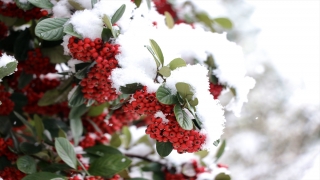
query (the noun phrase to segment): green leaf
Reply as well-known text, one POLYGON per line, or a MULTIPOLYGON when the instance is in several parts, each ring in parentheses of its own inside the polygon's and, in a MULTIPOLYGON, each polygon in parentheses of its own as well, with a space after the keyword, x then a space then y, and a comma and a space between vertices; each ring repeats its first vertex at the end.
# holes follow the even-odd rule
POLYGON ((92 9, 94 6, 98 1, 99 0, 97 0, 91 0, 92 9))
POLYGON ((82 36, 76 32, 75 32, 72 24, 70 23, 69 23, 65 25, 64 26, 63 32, 72 36, 74 36, 80 39, 82 39, 82 36))
POLYGON ((230 19, 226 18, 216 18, 212 20, 213 22, 218 24, 222 27, 226 29, 231 29, 233 26, 232 21, 231 23, 230 19))
POLYGON ((22 73, 19 78, 18 81, 18 88, 21 89, 22 89, 30 83, 33 79, 33 74, 25 74, 25 72, 22 72, 22 73))
MULTIPOLYGON (((181 96, 183 98, 187 98, 188 96, 188 95, 192 97, 193 96, 193 92, 192 92, 189 84, 182 82, 177 82, 179 83, 175 83, 177 84, 175 85, 178 92, 181 96)), ((189 101, 192 98, 188 98, 189 101)))
POLYGON ((174 26, 175 25, 174 20, 170 13, 166 11, 165 14, 165 20, 166 24, 169 29, 172 29, 174 26))
POLYGON ((158 142, 157 140, 156 145, 156 149, 158 153, 161 157, 165 157, 169 155, 172 151, 173 150, 173 146, 171 142, 158 142))
POLYGON ((67 136, 65 132, 60 128, 59 127, 58 136, 58 137, 67 138, 67 136))
POLYGON ((42 122, 42 120, 39 116, 35 114, 33 119, 34 119, 35 126, 37 137, 39 141, 39 142, 43 140, 43 136, 44 126, 42 122))
POLYGON ((94 62, 90 63, 80 63, 84 65, 84 67, 80 70, 77 71, 75 75, 76 78, 81 79, 85 78, 90 70, 96 63, 97 62, 94 62))
POLYGON ((72 7, 73 5, 74 9, 79 10, 85 10, 85 9, 81 4, 74 0, 68 0, 68 2, 72 7))
POLYGON ((58 103, 68 99, 67 98, 68 94, 72 87, 70 85, 67 89, 63 90, 55 89, 47 91, 45 93, 42 97, 38 102, 38 106, 47 106, 49 105, 58 103))
POLYGON ((83 126, 82 122, 80 118, 76 118, 78 119, 70 119, 70 127, 72 134, 72 135, 74 139, 74 145, 77 146, 79 142, 81 136, 83 132, 83 126))
POLYGON ((18 62, 15 61, 11 62, 7 64, 5 65, 7 66, 4 66, 0 67, 0 79, 2 79, 4 77, 13 73, 17 67, 17 63, 18 62))
POLYGON ((200 13, 196 14, 196 17, 199 21, 204 23, 207 27, 209 27, 212 32, 215 32, 214 28, 212 26, 212 21, 209 17, 207 13, 200 13))
POLYGON ((198 105, 198 99, 196 98, 192 100, 188 100, 188 101, 190 104, 190 105, 194 107, 198 105))
POLYGON ((35 34, 39 37, 45 40, 52 40, 50 41, 58 40, 62 39, 62 38, 64 34, 63 29, 64 29, 63 25, 68 21, 68 18, 49 18, 43 20, 38 23, 35 29, 35 34))
POLYGON ((36 172, 36 163, 34 159, 34 158, 31 157, 27 155, 23 156, 22 156, 18 158, 17 162, 17 166, 19 170, 27 174, 32 174, 36 172))
POLYGON ((110 177, 126 168, 130 165, 132 161, 128 158, 125 156, 117 154, 108 154, 98 159, 91 164, 89 169, 89 173, 92 175, 99 176, 103 176, 110 177))
POLYGON ((223 173, 221 173, 217 175, 214 180, 231 180, 231 179, 230 175, 223 173))
POLYGON ((151 0, 146 0, 147 2, 148 9, 151 10, 151 0))
POLYGON ((83 96, 83 94, 80 87, 78 85, 76 89, 74 92, 71 96, 69 100, 69 106, 74 107, 79 106, 85 103, 86 99, 83 96))
POLYGON ((47 48, 42 48, 41 50, 44 56, 48 57, 50 60, 50 62, 54 64, 65 63, 71 58, 71 56, 65 55, 64 56, 64 51, 63 46, 60 45, 58 46, 47 48))
POLYGON ((53 5, 49 0, 28 0, 30 3, 37 7, 45 9, 50 9, 54 6, 53 5))
POLYGON ((205 62, 207 65, 213 69, 216 69, 217 68, 214 62, 214 59, 212 54, 210 54, 207 58, 207 60, 205 62))
POLYGON ((142 89, 143 87, 144 86, 139 83, 133 83, 131 84, 127 84, 124 86, 120 86, 120 91, 124 94, 133 94, 138 90, 142 89))
POLYGON ((121 5, 121 6, 113 15, 111 21, 112 24, 116 23, 122 16, 124 14, 126 7, 126 5, 125 4, 121 5))
POLYGON ((150 39, 150 42, 151 46, 159 60, 162 66, 164 65, 164 57, 162 52, 158 44, 152 39, 150 39))
POLYGON ((17 17, 11 17, 0 15, 0 21, 4 23, 6 26, 10 26, 14 25, 17 20, 17 17))
POLYGON ((69 130, 69 126, 64 122, 55 118, 56 119, 51 119, 47 118, 43 120, 43 122, 45 129, 49 131, 52 137, 52 138, 59 137, 59 132, 61 128, 64 132, 67 132, 69 130))
POLYGON ((210 153, 208 151, 204 150, 196 152, 194 154, 199 156, 200 158, 201 159, 202 159, 208 155, 210 153))
POLYGON ((150 162, 152 163, 148 163, 142 167, 141 168, 142 171, 146 171, 149 172, 147 171, 158 172, 162 172, 162 165, 160 163, 156 162, 150 162))
POLYGON ((122 132, 124 136, 124 140, 123 138, 124 142, 124 144, 125 148, 129 148, 129 147, 131 140, 131 133, 128 127, 129 126, 125 126, 122 128, 122 132))
POLYGON ((54 172, 61 171, 65 171, 70 170, 70 167, 68 165, 59 163, 60 164, 51 164, 44 167, 42 167, 42 171, 56 173, 54 172))
POLYGON ((109 104, 107 102, 100 105, 96 106, 91 106, 87 114, 87 116, 95 117, 98 116, 103 113, 104 109, 107 107, 108 107, 109 104))
POLYGON ((171 71, 169 67, 165 66, 163 66, 158 72, 165 77, 169 77, 171 75, 171 71))
POLYGON ((160 63, 159 60, 151 46, 147 45, 145 46, 152 55, 153 56, 157 66, 157 68, 160 67, 160 63))
POLYGON ((102 39, 104 42, 108 42, 109 40, 113 35, 111 30, 107 28, 103 28, 101 35, 102 39))
POLYGON ((85 152, 86 150, 86 152, 94 155, 101 156, 101 157, 108 154, 110 155, 114 154, 118 154, 122 155, 122 153, 117 149, 113 147, 104 145, 98 145, 91 147, 84 149, 85 152))
POLYGON ((231 87, 230 90, 232 92, 233 96, 236 96, 237 95, 236 90, 235 88, 231 87))
POLYGON ((215 156, 216 159, 215 162, 219 161, 218 160, 222 155, 225 149, 226 145, 226 141, 224 140, 223 140, 220 146, 217 151, 216 155, 215 156))
POLYGON ((49 180, 55 178, 64 178, 64 176, 58 175, 53 173, 45 172, 37 172, 39 173, 35 173, 30 175, 25 176, 22 180, 49 180))
POLYGON ((142 0, 134 0, 135 5, 139 8, 142 2, 142 0))
POLYGON ((193 129, 193 125, 192 120, 188 115, 181 107, 179 104, 176 104, 174 107, 174 113, 177 121, 182 128, 186 130, 191 130, 193 129))
POLYGON ((90 108, 85 105, 85 104, 81 104, 83 105, 72 107, 70 112, 69 115, 69 119, 80 119, 81 116, 86 113, 89 109, 90 108))
POLYGON ((15 116, 25 125, 32 131, 35 136, 35 131, 33 126, 22 116, 18 113, 14 111, 15 116))
POLYGON ((28 10, 32 9, 34 6, 30 3, 29 2, 23 3, 18 0, 14 0, 14 1, 19 8, 25 10, 25 11, 28 10))
POLYGON ((111 146, 116 147, 116 148, 121 146, 122 142, 121 143, 121 139, 119 135, 120 134, 114 133, 111 138, 110 143, 111 146))
POLYGON ((149 136, 147 134, 143 135, 138 141, 136 141, 134 145, 136 145, 142 143, 146 144, 147 146, 152 147, 153 146, 149 140, 149 136))
POLYGON ((72 145, 67 139, 59 137, 60 138, 55 138, 55 147, 58 154, 61 159, 62 160, 68 165, 74 169, 77 169, 77 160, 76 155, 74 149, 72 145))
POLYGON ((214 141, 213 145, 216 146, 218 146, 220 142, 220 139, 217 139, 219 140, 214 141))
POLYGON ((177 104, 178 102, 178 100, 176 96, 171 94, 171 91, 163 85, 162 85, 157 89, 156 93, 156 97, 160 103, 161 102, 162 104, 166 104, 168 105, 173 104, 177 104))
POLYGON ((186 62, 181 58, 176 58, 172 60, 169 64, 170 69, 173 70, 174 70, 179 67, 183 67, 186 66, 186 62))
POLYGON ((105 24, 106 25, 109 30, 110 28, 111 34, 112 32, 113 37, 116 37, 112 24, 110 19, 107 15, 103 15, 103 18, 102 19, 105 24))
POLYGON ((30 33, 30 29, 28 28, 27 28, 23 31, 22 31, 14 42, 14 55, 17 60, 25 60, 27 57, 27 53, 29 49, 30 43, 30 41, 32 37, 30 33))

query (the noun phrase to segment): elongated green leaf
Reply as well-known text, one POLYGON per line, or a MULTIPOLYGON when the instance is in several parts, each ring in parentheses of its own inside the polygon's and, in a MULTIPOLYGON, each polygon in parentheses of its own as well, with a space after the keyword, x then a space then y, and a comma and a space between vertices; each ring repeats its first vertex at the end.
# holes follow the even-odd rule
POLYGON ((114 133, 111 138, 110 143, 110 145, 117 148, 118 147, 120 147, 122 142, 120 137, 119 134, 115 133, 114 133))
POLYGON ((50 1, 51 0, 28 0, 30 3, 37 7, 45 9, 50 9, 54 6, 53 5, 50 1))
POLYGON ((63 29, 64 28, 63 26, 66 22, 69 19, 67 18, 50 18, 42 20, 38 23, 35 29, 35 34, 39 37, 45 40, 49 40, 51 41, 63 39, 62 38, 64 34, 63 29))
POLYGON ((69 100, 69 106, 74 107, 82 105, 86 100, 83 96, 83 94, 80 87, 78 85, 76 89, 74 92, 71 96, 69 100))
POLYGON ((19 170, 27 174, 32 174, 36 172, 36 163, 34 159, 34 158, 31 157, 27 155, 23 156, 22 156, 18 158, 17 162, 17 166, 19 170))
POLYGON ((164 65, 164 57, 162 52, 158 44, 152 39, 150 39, 150 42, 151 46, 159 60, 162 66, 164 65))
POLYGON ((29 2, 23 3, 18 0, 14 0, 14 1, 19 8, 25 10, 29 10, 33 8, 34 6, 30 3, 29 2))
POLYGON ((121 155, 122 153, 117 149, 111 146, 101 145, 95 145, 97 146, 90 147, 85 149, 84 151, 86 151, 86 152, 94 155, 101 156, 101 157, 108 154, 110 155, 111 154, 117 154, 121 155))
POLYGON ((80 39, 82 39, 82 36, 76 32, 75 32, 72 24, 70 23, 66 24, 68 25, 64 25, 64 27, 63 32, 72 36, 74 36, 80 39))
POLYGON ((160 62, 153 49, 151 49, 153 48, 148 45, 147 45, 145 46, 152 55, 153 56, 157 66, 157 68, 160 67, 160 62))
POLYGON ((5 65, 7 66, 4 66, 0 67, 0 79, 2 79, 4 77, 13 73, 17 67, 17 63, 18 62, 15 61, 11 62, 7 64, 5 65))
POLYGON ((202 22, 208 27, 209 27, 212 32, 215 32, 215 30, 212 26, 212 21, 209 17, 207 13, 198 13, 197 15, 196 13, 196 18, 201 22, 202 22))
POLYGON ((167 105, 173 104, 177 104, 178 102, 178 100, 176 96, 171 94, 171 91, 163 85, 161 85, 156 92, 156 97, 160 103, 161 102, 163 104, 169 104, 167 105))
POLYGON ((34 119, 35 126, 37 137, 39 141, 39 142, 43 140, 43 136, 44 126, 42 120, 39 116, 35 114, 33 119, 34 119))
POLYGON ((55 147, 58 154, 61 159, 68 165, 74 169, 77 169, 77 160, 76 155, 74 149, 72 145, 67 139, 59 137, 60 138, 55 138, 55 147))
POLYGON ((14 111, 15 116, 25 125, 32 131, 34 135, 36 134, 35 131, 34 127, 22 116, 18 113, 14 111))
POLYGON ((181 58, 176 58, 172 60, 169 64, 170 69, 173 70, 174 70, 179 67, 183 67, 186 66, 186 62, 181 58))
POLYGON ((120 91, 125 94, 133 94, 138 90, 142 89, 143 87, 144 86, 139 83, 133 83, 131 84, 127 84, 124 86, 120 86, 120 91))
POLYGON ((132 161, 128 158, 125 156, 117 154, 108 154, 98 159, 92 163, 89 169, 89 172, 91 175, 102 176, 110 177, 126 168, 130 165, 132 161))
POLYGON ((116 23, 122 16, 124 14, 126 7, 126 5, 125 4, 121 5, 121 6, 113 15, 111 21, 112 24, 116 23))
POLYGON ((220 173, 216 176, 214 180, 231 180, 231 179, 230 175, 226 174, 223 172, 221 173, 220 173))
POLYGON ((18 88, 21 89, 22 89, 30 83, 33 79, 33 74, 25 74, 23 71, 19 78, 18 83, 18 88))
POLYGON ((174 20, 170 13, 166 11, 165 14, 165 20, 166 24, 169 29, 172 29, 174 26, 175 25, 174 20))
POLYGON ((226 141, 224 140, 223 140, 220 146, 217 151, 215 158, 216 158, 215 161, 216 163, 218 160, 222 155, 225 149, 226 145, 226 141))
POLYGON ((157 140, 156 145, 156 149, 158 153, 161 157, 165 157, 169 155, 172 151, 173 150, 173 146, 172 143, 168 142, 158 142, 157 140))
POLYGON ((176 86, 175 84, 177 91, 178 91, 182 98, 187 98, 188 95, 191 95, 191 98, 188 98, 188 100, 192 99, 193 93, 191 90, 190 85, 186 83, 182 82, 178 82, 177 84, 176 82, 176 86))
POLYGON ((164 66, 158 71, 162 76, 167 77, 169 77, 171 75, 171 71, 169 67, 165 66, 164 66))
POLYGON ((4 23, 6 26, 10 26, 14 25, 17 20, 17 17, 11 17, 0 15, 0 21, 4 23))
POLYGON ((80 119, 81 116, 86 113, 89 109, 90 108, 85 105, 85 104, 81 104, 83 105, 72 107, 70 112, 69 115, 69 119, 80 119))
POLYGON ((142 2, 142 0, 134 0, 135 5, 139 8, 142 2))
POLYGON ((67 100, 68 93, 69 93, 72 87, 73 86, 70 86, 64 90, 55 89, 47 91, 45 93, 42 97, 38 102, 38 106, 47 106, 53 104, 55 104, 61 102, 65 100, 67 100))
POLYGON ((103 15, 103 18, 102 19, 105 24, 107 27, 107 28, 111 30, 113 37, 116 37, 112 24, 110 19, 107 15, 103 15))
POLYGON ((83 132, 83 126, 82 122, 80 118, 76 118, 78 119, 70 119, 70 127, 74 140, 74 145, 77 146, 79 142, 81 136, 83 132))
POLYGON ((124 140, 123 138, 124 142, 124 144, 125 148, 129 148, 129 146, 131 142, 131 133, 128 127, 126 126, 125 125, 122 129, 122 132, 124 136, 124 140))
POLYGON ((187 130, 191 130, 193 129, 193 125, 192 120, 188 115, 181 107, 178 103, 177 105, 174 106, 174 113, 177 120, 179 124, 183 129, 187 130))
POLYGON ((37 172, 39 173, 35 173, 30 175, 25 176, 22 180, 50 180, 54 178, 64 178, 64 176, 55 174, 54 173, 46 172, 37 172))
POLYGON ((84 10, 85 9, 81 4, 74 0, 68 0, 68 3, 72 6, 77 10, 84 10))
POLYGON ((109 40, 113 35, 111 30, 107 28, 103 28, 101 35, 103 41, 105 42, 109 41, 109 40))
POLYGON ((214 22, 218 24, 222 27, 226 29, 231 29, 233 26, 232 21, 231 23, 230 19, 226 18, 216 18, 212 20, 214 22))

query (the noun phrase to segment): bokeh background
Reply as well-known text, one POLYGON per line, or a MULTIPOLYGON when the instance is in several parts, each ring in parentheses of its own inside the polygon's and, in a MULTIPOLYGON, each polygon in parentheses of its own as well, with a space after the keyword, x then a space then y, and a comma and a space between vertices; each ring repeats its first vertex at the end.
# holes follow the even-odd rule
MULTIPOLYGON (((256 87, 250 91, 248 98, 249 102, 243 106, 241 117, 236 117, 231 113, 226 113, 227 123, 224 136, 227 140, 227 150, 220 161, 229 165, 234 180, 320 180, 320 174, 320 92, 320 73, 319 42, 320 2, 316 0, 222 0, 218 2, 227 9, 229 18, 233 20, 235 27, 232 31, 228 32, 228 37, 243 47, 246 59, 247 74, 256 79, 256 87)), ((227 92, 219 99, 223 102, 229 98, 227 92)))

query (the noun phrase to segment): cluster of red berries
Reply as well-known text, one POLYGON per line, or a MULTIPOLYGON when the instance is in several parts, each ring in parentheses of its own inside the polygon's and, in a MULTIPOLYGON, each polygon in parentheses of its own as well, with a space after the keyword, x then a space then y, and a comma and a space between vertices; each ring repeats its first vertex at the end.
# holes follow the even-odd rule
POLYGON ((106 145, 109 141, 109 140, 106 136, 101 133, 95 132, 94 134, 92 133, 87 133, 81 141, 80 140, 79 146, 80 146, 84 149, 91 147, 97 144, 104 144, 106 145))
POLYGON ((0 116, 5 116, 9 115, 12 111, 14 107, 14 102, 8 98, 12 95, 8 92, 6 92, 4 86, 1 86, 0 84, 0 103, 1 101, 0 110, 0 116))
POLYGON ((131 101, 127 103, 124 104, 123 109, 125 112, 129 112, 134 113, 141 115, 154 115, 157 111, 161 111, 166 114, 167 113, 171 113, 173 107, 168 105, 164 105, 159 102, 156 98, 156 97, 155 93, 149 93, 147 92, 147 88, 145 85, 143 88, 137 91, 132 95, 131 96, 131 101))
POLYGON ((96 64, 92 67, 87 75, 87 77, 81 80, 80 84, 82 87, 82 91, 86 99, 92 99, 99 103, 100 104, 109 101, 115 100, 118 96, 115 89, 112 87, 112 83, 109 77, 111 75, 111 71, 118 66, 118 62, 116 59, 112 58, 108 60, 101 57, 96 58, 96 64))
POLYGON ((156 7, 156 9, 160 14, 164 14, 165 12, 169 12, 174 19, 178 18, 177 17, 177 15, 171 4, 168 2, 166 1, 168 0, 153 0, 154 3, 156 7))
POLYGON ((171 179, 178 180, 196 180, 198 175, 199 174, 205 172, 205 168, 201 166, 199 166, 196 160, 193 160, 191 165, 194 171, 194 174, 187 175, 182 173, 177 173, 173 174, 168 171, 167 169, 164 171, 165 175, 165 179, 168 180, 173 180, 171 179))
POLYGON ((171 114, 166 115, 166 120, 161 119, 163 118, 157 117, 151 117, 151 123, 147 126, 146 133, 147 134, 149 134, 151 138, 155 139, 160 142, 171 142, 173 145, 173 149, 177 150, 178 153, 183 153, 187 152, 190 153, 200 151, 201 147, 205 141, 206 137, 204 134, 202 134, 195 130, 185 130, 181 128, 176 119, 173 113, 171 114))
POLYGON ((23 173, 16 168, 14 167, 6 167, 1 171, 0 172, 0 178, 2 178, 4 180, 20 180, 24 178, 27 175, 23 173))
POLYGON ((26 94, 28 101, 27 105, 22 108, 25 112, 33 114, 34 113, 44 115, 49 115, 51 116, 59 114, 63 117, 68 117, 69 111, 68 105, 67 102, 64 102, 47 106, 38 106, 38 102, 42 97, 46 91, 50 90, 57 87, 60 83, 61 82, 56 79, 40 78, 34 78, 22 91, 26 94))
POLYGON ((68 49, 69 49, 72 56, 76 59, 86 62, 94 60, 98 58, 98 57, 102 57, 103 59, 107 59, 114 58, 115 55, 119 53, 118 49, 119 45, 115 44, 104 43, 99 37, 92 41, 90 38, 79 39, 75 37, 71 36, 68 42, 68 49))
POLYGON ((50 63, 50 59, 47 57, 45 57, 43 56, 40 48, 36 48, 33 50, 28 51, 28 55, 26 60, 23 64, 23 71, 28 74, 35 74, 38 76, 41 74, 54 73, 56 72, 55 65, 50 63))
POLYGON ((210 93, 214 96, 214 99, 217 99, 220 95, 223 89, 223 86, 222 85, 210 83, 210 90, 209 88, 210 93))
POLYGON ((13 147, 13 140, 10 138, 6 140, 2 138, 0 138, 0 157, 3 156, 4 156, 10 161, 16 161, 17 159, 17 155, 10 150, 9 147, 13 147))
POLYGON ((2 22, 0 22, 0 40, 4 38, 8 35, 8 29, 6 25, 2 22))
POLYGON ((32 19, 39 19, 43 17, 48 15, 48 12, 45 10, 41 10, 40 8, 36 7, 33 8, 25 11, 21 9, 14 3, 7 3, 7 4, 1 1, 0 2, 0 14, 4 16, 13 17, 23 18, 24 20, 29 21, 32 19))

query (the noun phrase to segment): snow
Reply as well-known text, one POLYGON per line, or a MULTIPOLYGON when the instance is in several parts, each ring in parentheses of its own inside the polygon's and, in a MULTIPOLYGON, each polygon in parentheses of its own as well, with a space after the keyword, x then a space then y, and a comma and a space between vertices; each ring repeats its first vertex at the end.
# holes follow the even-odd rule
POLYGON ((53 9, 52 7, 53 17, 58 18, 64 18, 71 17, 71 8, 72 8, 70 4, 69 5, 68 0, 63 0, 57 1, 51 0, 50 2, 54 4, 53 9))
POLYGON ((157 111, 159 112, 155 112, 157 113, 153 116, 157 118, 158 117, 160 117, 162 119, 162 123, 168 123, 169 121, 166 117, 164 113, 161 111, 157 111))
POLYGON ((71 59, 67 62, 68 64, 68 65, 70 68, 71 72, 75 73, 76 72, 75 67, 76 64, 82 63, 84 62, 76 59, 71 59))
POLYGON ((8 63, 13 62, 17 62, 15 58, 13 56, 9 55, 8 55, 5 53, 4 52, 0 58, 0 67, 5 67, 8 63))
POLYGON ((81 11, 76 11, 72 16, 70 19, 70 22, 73 26, 75 31, 80 34, 83 36, 81 37, 87 37, 93 40, 97 38, 101 38, 101 34, 103 27, 103 22, 101 18, 93 12, 90 10, 85 10, 81 11))

